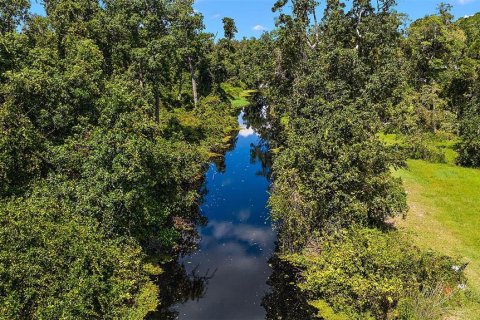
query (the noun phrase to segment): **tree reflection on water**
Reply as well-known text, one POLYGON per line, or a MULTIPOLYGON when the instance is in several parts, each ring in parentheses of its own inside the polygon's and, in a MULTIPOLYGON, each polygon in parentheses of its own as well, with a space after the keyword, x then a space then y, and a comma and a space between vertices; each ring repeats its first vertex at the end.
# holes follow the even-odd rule
POLYGON ((261 302, 266 311, 266 320, 315 320, 321 318, 315 317, 316 309, 309 305, 305 294, 301 292, 295 284, 297 280, 298 272, 293 266, 282 260, 276 254, 268 260, 272 269, 272 273, 267 282, 271 289, 269 293, 265 295, 261 302))
POLYGON ((160 289, 160 297, 161 305, 157 311, 148 317, 149 320, 173 320, 178 318, 178 311, 174 307, 175 305, 185 303, 191 300, 198 301, 205 295, 208 285, 208 281, 214 277, 216 270, 208 271, 204 274, 199 274, 197 267, 188 273, 185 265, 181 264, 176 261, 164 265, 164 272, 155 279, 160 289))
POLYGON ((181 250, 181 258, 164 266, 164 273, 158 277, 161 305, 156 313, 152 314, 150 319, 159 320, 185 319, 192 320, 278 320, 316 320, 314 307, 309 306, 306 297, 294 286, 299 271, 279 259, 275 252, 275 243, 276 233, 272 228, 267 207, 268 191, 272 174, 271 168, 272 162, 270 134, 275 131, 276 126, 269 122, 268 110, 262 96, 255 96, 252 105, 245 109, 239 123, 242 128, 237 136, 232 139, 231 147, 226 155, 214 160, 208 169, 203 186, 199 188, 203 198, 199 202, 205 215, 204 219, 195 217, 193 225, 183 221, 175 222, 186 235, 184 243, 190 248, 198 248, 198 251, 181 250), (207 216, 210 223, 205 224, 207 216))

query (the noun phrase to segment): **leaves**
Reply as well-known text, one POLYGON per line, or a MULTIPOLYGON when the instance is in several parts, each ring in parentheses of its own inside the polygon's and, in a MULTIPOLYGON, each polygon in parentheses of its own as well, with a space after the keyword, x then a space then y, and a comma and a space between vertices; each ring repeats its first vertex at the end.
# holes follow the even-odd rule
POLYGON ((337 313, 336 317, 340 319, 342 313, 348 314, 348 318, 358 319, 395 317, 395 310, 399 302, 424 288, 433 288, 438 285, 444 288, 456 287, 465 280, 462 274, 454 272, 452 268, 456 263, 452 259, 437 255, 431 252, 422 252, 410 244, 396 232, 384 232, 379 230, 354 227, 319 239, 313 240, 301 254, 287 255, 286 259, 303 270, 300 286, 313 300, 324 300, 314 304, 320 311, 320 315, 335 318, 331 313, 337 313))
POLYGON ((149 279, 160 274, 160 266, 145 261, 162 261, 190 248, 197 239, 195 225, 203 221, 198 209, 203 171, 211 153, 221 151, 225 138, 236 125, 236 109, 230 107, 227 99, 215 95, 209 60, 214 47, 211 35, 204 33, 201 15, 193 11, 192 1, 147 1, 45 0, 46 17, 30 16, 25 19, 28 1, 0 1, 0 128, 0 222, 2 226, 0 244, 0 319, 142 319, 157 308, 159 294, 157 286, 149 279), (192 109, 191 88, 183 79, 185 73, 199 83, 197 108, 192 109), (16 29, 21 21, 23 29, 16 29))

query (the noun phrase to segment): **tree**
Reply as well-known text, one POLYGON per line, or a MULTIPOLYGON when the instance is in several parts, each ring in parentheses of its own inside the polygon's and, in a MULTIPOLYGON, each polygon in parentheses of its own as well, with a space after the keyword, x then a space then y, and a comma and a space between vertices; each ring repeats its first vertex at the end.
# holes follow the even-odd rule
POLYGON ((270 33, 264 33, 259 39, 253 38, 240 40, 236 46, 234 62, 236 61, 235 67, 238 72, 239 79, 251 88, 264 88, 269 81, 270 75, 274 73, 274 59, 272 59, 272 52, 274 52, 274 35, 270 33))
POLYGON ((461 29, 456 26, 452 21, 453 16, 449 13, 449 7, 439 7, 439 14, 425 17, 418 20, 412 23, 407 32, 407 55, 411 62, 412 82, 416 88, 424 84, 429 84, 433 81, 435 81, 443 86, 447 85, 451 79, 454 71, 459 69, 462 54, 465 44, 465 36, 461 29))
POLYGON ((380 225, 389 217, 404 213, 406 209, 406 199, 400 181, 391 176, 390 166, 402 166, 402 157, 393 150, 384 146, 378 139, 377 134, 382 127, 381 117, 399 82, 395 72, 398 50, 394 50, 400 41, 399 17, 391 11, 390 1, 384 1, 377 10, 367 2, 355 2, 350 11, 344 11, 345 4, 332 0, 319 27, 319 41, 316 46, 309 46, 304 31, 299 32, 297 20, 303 31, 308 23, 307 13, 312 12, 311 3, 293 10, 294 18, 284 17, 279 43, 281 52, 280 62, 282 70, 275 79, 281 85, 272 89, 271 106, 283 118, 285 141, 280 141, 281 148, 275 158, 273 167, 274 177, 273 190, 270 202, 274 218, 282 222, 282 231, 287 235, 280 237, 284 250, 291 251, 303 246, 310 240, 304 235, 324 234, 353 224, 368 225, 380 225), (295 43, 304 43, 303 52, 295 51, 295 43), (368 30, 368 36, 357 37, 359 31, 368 30), (293 60, 300 53, 301 60, 293 60), (378 90, 380 82, 384 90, 378 90))
POLYGON ((478 74, 480 67, 480 34, 479 30, 480 24, 480 13, 476 15, 460 19, 456 24, 466 33, 467 56, 464 58, 462 79, 460 83, 455 83, 457 95, 461 95, 458 99, 460 107, 459 117, 460 127, 460 135, 461 141, 458 146, 459 155, 457 162, 462 166, 480 167, 480 131, 479 127, 480 123, 479 113, 480 111, 479 84, 480 80, 478 74))
POLYGON ((58 319, 62 318, 143 319, 147 313, 156 309, 158 290, 148 278, 141 248, 134 241, 120 238, 110 239, 96 221, 73 214, 72 209, 74 205, 69 202, 68 195, 54 185, 37 185, 32 195, 27 198, 12 199, 0 207, 0 221, 3 227, 0 232, 0 319, 58 319))
POLYGON ((98 0, 81 0, 77 1, 71 0, 45 0, 44 3, 45 10, 49 21, 55 30, 55 34, 57 38, 56 43, 59 57, 64 60, 67 43, 71 38, 89 37, 94 39, 100 27, 99 14, 101 8, 98 0))
POLYGON ((480 13, 476 13, 475 15, 468 17, 464 17, 458 20, 456 23, 466 34, 466 42, 468 49, 468 54, 472 59, 480 60, 480 13))
POLYGON ((7 33, 15 31, 15 29, 20 23, 24 22, 28 14, 28 10, 30 7, 30 2, 27 0, 2 0, 0 3, 0 35, 4 35, 7 33))
POLYGON ((225 17, 222 19, 224 31, 224 37, 230 41, 235 37, 235 35, 238 31, 236 27, 235 22, 232 18, 226 17, 225 17))
POLYGON ((25 192, 32 181, 41 177, 46 168, 47 164, 44 158, 46 146, 46 141, 36 129, 29 119, 23 113, 16 110, 12 105, 2 104, 0 107, 0 125, 3 129, 0 139, 0 179, 2 182, 0 186, 0 198, 22 193, 25 192))
POLYGON ((420 123, 418 129, 425 131, 435 132, 438 128, 443 127, 451 132, 454 127, 455 118, 448 115, 457 115, 463 102, 463 97, 466 92, 473 74, 471 69, 465 61, 463 53, 465 49, 465 33, 452 21, 453 17, 450 12, 451 7, 447 5, 440 5, 438 14, 425 17, 413 22, 407 31, 406 46, 406 57, 409 62, 409 81, 420 96, 424 95, 413 108, 420 111, 419 118, 425 119, 424 111, 428 110, 431 119, 435 118, 437 120, 420 123), (430 106, 425 108, 427 98, 430 106))
MULTIPOLYGON (((274 36, 275 67, 267 84, 267 106, 270 116, 276 119, 270 126, 278 125, 280 134, 273 138, 273 181, 270 200, 272 218, 279 223, 280 258, 288 261, 301 272, 299 286, 307 295, 307 300, 319 310, 318 318, 355 319, 403 317, 400 305, 408 305, 410 297, 423 297, 425 287, 436 286, 448 279, 453 287, 462 282, 461 273, 452 272, 452 259, 420 252, 403 241, 385 225, 389 219, 407 213, 406 195, 401 180, 392 177, 391 169, 404 166, 404 157, 395 146, 388 146, 378 138, 393 119, 405 125, 399 115, 412 109, 423 115, 411 118, 434 131, 446 127, 450 100, 444 98, 453 80, 459 77, 455 67, 460 65, 462 54, 462 33, 455 34, 447 8, 443 7, 435 23, 446 26, 444 31, 450 36, 444 47, 451 51, 446 54, 435 45, 427 45, 441 59, 442 68, 435 69, 422 55, 424 35, 413 23, 410 31, 423 40, 415 43, 414 63, 427 64, 424 75, 415 65, 406 69, 405 42, 401 27, 403 17, 394 11, 395 1, 327 1, 322 21, 316 21, 317 4, 313 1, 278 0, 273 8, 280 11, 274 36), (288 14, 281 12, 289 3, 292 9, 288 14), (410 101, 419 105, 405 107, 410 101), (428 80, 415 82, 415 77, 428 80)), ((412 120, 408 126, 418 124, 412 120)))
POLYGON ((458 146, 459 157, 458 157, 457 161, 460 165, 470 167, 480 167, 480 97, 479 92, 480 86, 477 80, 477 84, 471 88, 471 90, 467 95, 467 102, 462 111, 460 118, 460 135, 461 141, 458 146))
POLYGON ((433 133, 435 133, 440 129, 447 129, 444 131, 453 131, 447 127, 455 121, 455 114, 449 113, 447 102, 440 97, 441 93, 441 87, 436 83, 434 82, 429 85, 425 85, 420 88, 418 93, 415 94, 413 104, 415 106, 419 121, 418 127, 433 133))
POLYGON ((0 34, 0 181, 0 221, 2 225, 0 244, 0 319, 50 319, 69 318, 142 319, 157 306, 158 289, 149 277, 160 272, 158 264, 190 249, 198 239, 195 226, 202 221, 198 208, 203 171, 212 153, 221 149, 227 131, 236 126, 236 116, 225 100, 215 95, 209 78, 210 73, 209 56, 213 46, 212 36, 203 32, 202 16, 193 11, 192 1, 134 0, 45 0, 46 17, 33 15, 23 20, 26 11, 20 7, 10 12, 11 4, 21 6, 23 1, 2 1, 0 12, 5 33, 0 34), (177 87, 184 81, 176 77, 180 71, 191 75, 193 97, 199 108, 191 110, 192 101, 175 101, 177 87), (145 264, 147 258, 156 265, 145 264))
POLYGON ((202 14, 195 12, 192 6, 193 2, 192 0, 184 1, 178 0, 175 12, 176 22, 173 32, 177 41, 179 58, 180 59, 181 67, 187 67, 190 75, 192 95, 194 104, 194 106, 197 106, 199 101, 199 87, 197 71, 197 66, 202 60, 203 55, 204 57, 205 40, 209 39, 199 33, 204 28, 202 14))
MULTIPOLYGON (((300 38, 307 44, 310 49, 314 49, 317 45, 319 41, 319 24, 317 19, 316 8, 319 3, 314 0, 291 0, 292 10, 292 16, 288 16, 282 13, 281 13, 277 23, 279 25, 287 25, 293 27, 290 31, 300 38)), ((282 12, 282 9, 291 1, 285 0, 278 0, 274 5, 272 9, 273 12, 282 12)))
MULTIPOLYGON (((429 300, 429 291, 435 288, 441 292, 464 283, 465 277, 452 269, 457 262, 452 259, 429 251, 423 252, 404 239, 399 233, 394 231, 386 232, 376 229, 351 228, 316 240, 300 254, 296 253, 285 258, 301 271, 301 278, 299 286, 310 301, 317 308, 320 317, 335 319, 387 319, 391 318, 406 319, 425 318, 425 315, 410 315, 419 311, 414 308, 404 310, 405 304, 418 303, 425 299, 430 311, 434 302, 429 300)), ((434 308, 446 308, 442 304, 434 308)))

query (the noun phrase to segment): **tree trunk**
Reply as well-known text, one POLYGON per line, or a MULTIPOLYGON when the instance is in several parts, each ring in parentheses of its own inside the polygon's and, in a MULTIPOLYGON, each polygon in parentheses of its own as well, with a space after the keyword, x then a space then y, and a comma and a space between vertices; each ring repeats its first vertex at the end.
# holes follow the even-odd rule
POLYGON ((180 80, 179 85, 178 91, 177 100, 181 100, 182 96, 183 86, 184 81, 183 77, 183 73, 182 70, 180 70, 179 75, 180 80))
POLYGON ((192 87, 194 103, 195 107, 197 106, 198 100, 197 81, 196 82, 195 71, 193 65, 192 59, 189 57, 188 56, 188 60, 190 72, 192 83, 192 87))
POLYGON ((155 119, 156 123, 159 123, 159 114, 160 100, 159 93, 157 89, 155 89, 154 92, 154 105, 155 119))

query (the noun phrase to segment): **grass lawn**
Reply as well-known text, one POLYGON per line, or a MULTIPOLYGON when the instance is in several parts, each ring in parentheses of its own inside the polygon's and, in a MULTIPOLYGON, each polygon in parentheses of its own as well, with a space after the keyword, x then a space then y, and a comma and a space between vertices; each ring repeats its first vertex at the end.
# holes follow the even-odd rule
MULTIPOLYGON (((464 261, 470 263, 466 271, 469 286, 478 296, 480 292, 480 170, 476 169, 461 168, 452 164, 439 164, 418 160, 408 160, 408 169, 400 170, 395 173, 403 179, 405 187, 408 193, 408 200, 410 211, 406 219, 397 221, 397 226, 411 237, 416 245, 425 249, 430 248, 450 256, 460 258, 464 261)), ((460 319, 480 319, 480 304, 474 304, 467 307, 460 319)))

